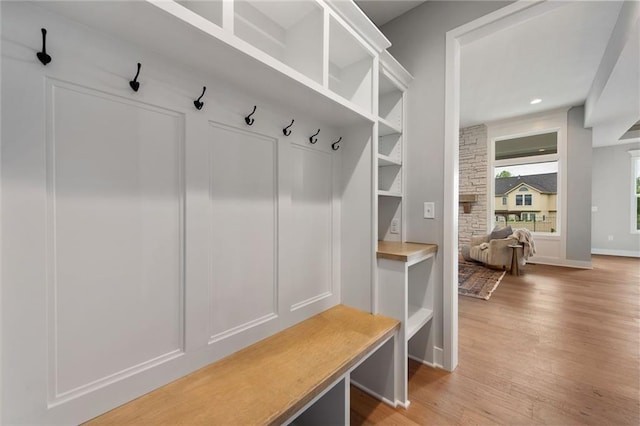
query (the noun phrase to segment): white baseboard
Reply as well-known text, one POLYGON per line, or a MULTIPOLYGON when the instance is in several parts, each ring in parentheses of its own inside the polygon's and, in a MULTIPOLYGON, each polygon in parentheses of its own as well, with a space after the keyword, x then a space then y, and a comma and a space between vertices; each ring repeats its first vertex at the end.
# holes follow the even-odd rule
POLYGON ((444 369, 444 353, 443 349, 438 347, 434 347, 433 352, 433 357, 434 361, 433 363, 413 356, 409 354, 408 358, 413 360, 417 362, 428 366, 433 368, 437 368, 444 369))
POLYGON ((640 257, 640 251, 624 250, 617 250, 605 249, 591 248, 591 254, 600 255, 618 256, 627 257, 636 257, 636 258, 640 257))
MULTIPOLYGON (((592 269, 593 267, 591 261, 581 261, 566 259, 562 259, 550 257, 541 257, 537 256, 534 258, 532 258, 526 262, 532 264, 541 264, 546 265, 567 267, 583 269, 592 269)), ((521 269, 526 272, 526 265, 521 269)))
POLYGON ((434 347, 433 352, 434 362, 434 366, 438 368, 444 368, 444 352, 443 348, 438 347, 434 347))
POLYGON ((392 408, 396 408, 399 404, 403 406, 403 404, 401 404, 397 401, 393 402, 373 391, 367 387, 360 384, 352 379, 351 384, 368 394, 388 405, 392 407, 392 408))

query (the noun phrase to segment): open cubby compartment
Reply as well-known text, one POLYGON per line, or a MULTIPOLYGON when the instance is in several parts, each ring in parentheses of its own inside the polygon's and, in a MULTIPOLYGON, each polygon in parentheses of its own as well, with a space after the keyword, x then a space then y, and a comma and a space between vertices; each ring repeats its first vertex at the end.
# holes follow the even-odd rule
POLYGON ((429 258, 408 267, 408 303, 407 334, 408 338, 413 337, 418 331, 421 328, 431 320, 433 316, 433 301, 431 280, 432 280, 433 257, 429 258))
MULTIPOLYGON (((378 149, 379 159, 387 159, 398 164, 402 164, 403 160, 402 147, 402 135, 395 133, 388 135, 379 137, 378 142, 378 149)), ((384 160, 378 163, 384 166, 384 160)))
POLYGON ((401 131, 403 126, 403 91, 398 88, 382 71, 379 77, 379 117, 386 122, 395 128, 401 131))
POLYGON ((396 397, 395 392, 395 338, 390 338, 351 372, 351 384, 363 390, 371 395, 375 395, 379 398, 390 402, 395 401, 396 397))
POLYGON ((194 0, 177 0, 177 3, 215 24, 221 27, 223 26, 223 1, 221 0, 210 1, 194 0))
POLYGON ((434 280, 433 275, 433 271, 435 260, 435 255, 425 260, 408 267, 408 289, 407 293, 408 301, 408 308, 406 330, 408 341, 408 351, 409 357, 432 364, 434 361, 434 345, 432 329, 434 280))
POLYGON ((288 424, 293 426, 337 425, 344 425, 349 423, 349 374, 348 374, 318 397, 300 414, 292 421, 288 424))
POLYGON ((400 242, 402 239, 402 198, 398 197, 378 197, 378 240, 389 241, 395 241, 400 242), (398 220, 398 233, 391 233, 393 220, 398 220))
POLYGON ((402 168, 398 166, 392 165, 388 166, 378 167, 378 190, 387 192, 393 194, 402 195, 402 168))
POLYGON ((234 32, 236 36, 311 79, 321 84, 323 80, 323 47, 324 11, 318 3, 310 1, 302 1, 240 0, 234 2, 234 32))
POLYGON ((374 56, 356 37, 332 17, 330 21, 329 40, 329 89, 335 93, 369 113, 372 113, 373 99, 373 64, 374 56))

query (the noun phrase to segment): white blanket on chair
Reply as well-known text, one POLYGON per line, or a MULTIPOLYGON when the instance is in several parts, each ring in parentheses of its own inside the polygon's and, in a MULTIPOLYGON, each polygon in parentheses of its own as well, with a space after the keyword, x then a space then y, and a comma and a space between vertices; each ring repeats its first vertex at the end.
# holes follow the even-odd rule
POLYGON ((512 235, 513 238, 517 239, 519 243, 523 244, 524 250, 523 249, 524 255, 525 260, 536 253, 535 244, 533 237, 531 233, 528 229, 525 228, 515 229, 512 235))

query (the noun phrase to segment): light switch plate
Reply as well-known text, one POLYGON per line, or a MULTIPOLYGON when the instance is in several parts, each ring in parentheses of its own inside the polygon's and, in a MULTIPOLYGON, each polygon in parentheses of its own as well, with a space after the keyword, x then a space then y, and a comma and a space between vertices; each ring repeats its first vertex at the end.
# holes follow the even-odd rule
POLYGON ((427 219, 434 219, 435 217, 435 203, 433 202, 424 202, 424 218, 427 219))

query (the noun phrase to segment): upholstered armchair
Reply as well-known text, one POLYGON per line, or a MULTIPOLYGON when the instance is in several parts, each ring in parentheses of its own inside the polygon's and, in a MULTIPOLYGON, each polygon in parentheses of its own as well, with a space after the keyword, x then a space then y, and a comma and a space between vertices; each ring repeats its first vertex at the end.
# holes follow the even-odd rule
MULTIPOLYGON (((487 265, 500 266, 506 268, 511 266, 513 250, 509 245, 519 244, 518 240, 511 236, 499 239, 490 239, 491 234, 481 236, 472 236, 469 249, 469 257, 474 260, 481 262, 487 265)), ((519 265, 523 267, 526 262, 523 249, 523 247, 517 248, 519 265)))

